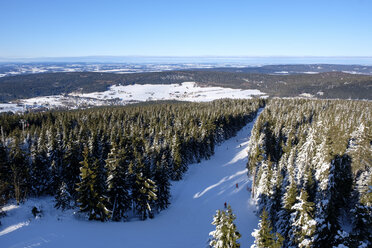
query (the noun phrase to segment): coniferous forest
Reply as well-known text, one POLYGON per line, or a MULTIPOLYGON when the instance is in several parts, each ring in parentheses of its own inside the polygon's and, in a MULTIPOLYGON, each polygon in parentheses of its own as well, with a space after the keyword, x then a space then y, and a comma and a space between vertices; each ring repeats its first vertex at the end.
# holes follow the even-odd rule
POLYGON ((160 103, 135 105, 123 107, 110 107, 71 111, 55 111, 39 113, 15 114, 0 114, 1 137, 0 148, 0 183, 1 205, 5 204, 9 199, 15 199, 18 205, 29 197, 37 197, 50 194, 55 197, 55 207, 63 209, 77 207, 90 220, 105 220, 122 221, 135 217, 143 220, 154 217, 156 213, 168 207, 170 203, 170 188, 172 180, 180 180, 186 171, 189 163, 198 162, 202 159, 207 159, 214 154, 215 145, 232 136, 241 128, 254 118, 259 108, 265 105, 263 100, 220 100, 207 103, 160 103))
POLYGON ((249 160, 247 167, 252 178, 252 197, 256 200, 261 218, 258 229, 252 234, 256 237, 255 247, 371 247, 372 241, 372 166, 372 102, 333 100, 272 99, 267 104, 264 111, 258 118, 252 131, 249 147, 249 160))
MULTIPOLYGON (((194 163, 212 156, 217 144, 231 137, 256 116, 259 108, 264 108, 253 127, 248 148, 248 175, 252 180, 251 194, 256 203, 260 220, 258 227, 252 234, 255 238, 254 247, 369 247, 372 243, 372 167, 372 104, 366 101, 285 99, 219 100, 207 103, 164 102, 117 107, 106 107, 68 111, 53 111, 21 114, 1 114, 0 119, 1 131, 0 154, 0 182, 1 206, 13 198, 18 204, 30 197, 49 195, 55 196, 55 207, 60 209, 79 208, 81 214, 90 220, 109 221, 127 221, 132 218, 145 219, 152 218, 170 205, 170 188, 172 181, 181 180, 190 163, 194 163)), ((227 236, 235 239, 226 241, 238 246, 236 241, 241 236, 233 223, 234 217, 229 206, 229 212, 218 211, 213 222, 217 229, 210 244, 217 247, 219 238, 227 236), (230 217, 223 221, 223 214, 230 217)))
POLYGON ((104 1, 74 0, 52 1, 0 0, 0 106, 0 248, 85 248, 372 248, 372 0, 250 1, 180 0, 104 1))

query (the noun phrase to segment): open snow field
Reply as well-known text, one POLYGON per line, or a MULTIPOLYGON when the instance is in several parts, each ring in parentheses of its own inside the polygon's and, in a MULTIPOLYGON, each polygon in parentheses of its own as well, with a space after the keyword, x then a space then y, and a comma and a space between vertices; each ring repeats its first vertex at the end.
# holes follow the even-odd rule
POLYGON ((249 99, 253 96, 265 96, 265 93, 255 89, 246 90, 218 87, 201 87, 193 82, 185 82, 181 84, 147 84, 141 85, 137 84, 131 85, 112 85, 107 91, 90 93, 84 94, 77 92, 64 95, 57 95, 38 97, 26 99, 21 99, 19 102, 29 107, 42 107, 51 108, 64 107, 72 109, 89 106, 118 105, 125 105, 130 103, 134 103, 147 101, 166 100, 173 100, 199 102, 211 101, 224 98, 239 99, 249 99))
POLYGON ((71 95, 99 99, 120 99, 124 101, 135 100, 139 101, 160 100, 171 100, 194 101, 210 101, 222 98, 230 98, 234 99, 241 98, 250 98, 254 95, 261 95, 265 94, 257 90, 245 90, 228 88, 218 87, 201 87, 193 82, 185 82, 181 84, 160 84, 128 85, 123 86, 119 85, 111 86, 108 91, 85 94, 69 94, 71 95))
POLYGON ((3 112, 22 112, 24 111, 24 107, 22 106, 18 106, 17 104, 7 103, 0 103, 0 113, 3 112))
POLYGON ((136 248, 202 248, 206 247, 210 231, 215 230, 211 222, 217 209, 223 209, 225 201, 230 204, 237 217, 236 221, 237 227, 242 235, 240 242, 242 247, 249 247, 254 240, 250 233, 257 227, 258 220, 254 212, 256 208, 250 197, 250 193, 246 188, 252 184, 247 175, 247 171, 245 167, 247 162, 247 155, 246 151, 251 131, 256 119, 238 132, 237 136, 230 139, 216 147, 214 156, 209 160, 203 160, 200 164, 191 164, 183 180, 173 183, 171 204, 169 208, 156 215, 154 219, 149 219, 145 221, 115 222, 95 222, 83 220, 73 215, 72 211, 62 212, 53 208, 53 198, 31 199, 21 206, 6 205, 7 216, 0 219, 3 224, 0 228, 0 248, 52 247, 54 248, 79 247, 100 248, 105 247, 113 248, 117 247, 136 248), (43 217, 36 219, 31 215, 31 208, 35 205, 41 207, 44 213, 43 217), (239 187, 235 188, 237 182, 239 187))

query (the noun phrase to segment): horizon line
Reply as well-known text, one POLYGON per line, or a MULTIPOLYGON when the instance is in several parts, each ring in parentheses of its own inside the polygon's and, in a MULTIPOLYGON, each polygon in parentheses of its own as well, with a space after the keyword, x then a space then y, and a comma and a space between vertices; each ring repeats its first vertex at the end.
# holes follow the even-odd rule
POLYGON ((222 56, 216 55, 83 55, 81 56, 34 56, 26 57, 28 56, 23 57, 17 56, 0 56, 0 59, 44 59, 57 58, 87 58, 98 57, 129 58, 372 58, 372 55, 238 55, 220 55, 222 56))

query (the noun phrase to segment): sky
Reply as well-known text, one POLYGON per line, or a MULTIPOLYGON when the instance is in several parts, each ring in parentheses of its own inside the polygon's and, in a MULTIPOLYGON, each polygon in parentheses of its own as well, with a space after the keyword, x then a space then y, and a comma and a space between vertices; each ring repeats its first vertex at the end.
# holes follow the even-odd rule
POLYGON ((244 0, 78 0, 0 0, 0 57, 7 58, 101 56, 372 56, 372 1, 367 0, 244 0))

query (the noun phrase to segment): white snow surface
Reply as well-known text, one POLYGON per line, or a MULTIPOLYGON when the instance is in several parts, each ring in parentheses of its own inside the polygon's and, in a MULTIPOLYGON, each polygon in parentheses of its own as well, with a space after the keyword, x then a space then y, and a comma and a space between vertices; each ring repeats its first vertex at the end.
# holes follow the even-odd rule
MULTIPOLYGON (((55 108, 61 108, 76 109, 82 107, 94 106, 123 105, 145 101, 168 100, 172 100, 198 102, 203 102, 212 101, 218 99, 228 98, 233 99, 250 99, 252 96, 267 97, 266 94, 256 89, 248 89, 248 90, 219 87, 200 87, 194 82, 185 82, 181 84, 146 84, 142 85, 138 84, 130 85, 112 85, 107 91, 88 93, 82 93, 76 92, 68 94, 45 96, 19 100, 19 103, 23 104, 25 108, 9 110, 15 112, 22 112, 28 108, 33 109, 46 108, 50 109, 55 108)), ((0 111, 1 113, 1 104, 0 111)))
POLYGON ((302 97, 311 98, 315 96, 309 93, 302 93, 298 96, 302 97))
POLYGON ((289 74, 289 72, 287 71, 277 71, 273 73, 277 74, 289 74))
POLYGON ((305 72, 302 73, 306 74, 319 74, 319 72, 309 71, 305 72))
POLYGON ((18 106, 17 104, 7 103, 0 103, 0 113, 3 112, 22 112, 24 111, 24 107, 22 106, 18 106))
POLYGON ((53 208, 54 202, 52 197, 30 199, 25 203, 19 206, 9 204, 3 210, 7 212, 7 216, 0 219, 2 223, 0 227, 0 247, 5 248, 46 247, 60 248, 71 247, 85 247, 96 248, 109 247, 144 248, 148 247, 155 248, 191 248, 203 248, 207 246, 210 231, 216 230, 211 223, 216 210, 224 208, 224 203, 230 204, 237 218, 235 222, 242 236, 239 240, 241 247, 249 247, 255 241, 251 234, 257 226, 258 218, 255 214, 256 208, 246 187, 251 187, 251 181, 247 176, 247 171, 245 167, 247 162, 247 148, 250 135, 255 120, 238 132, 237 136, 230 139, 216 147, 214 156, 197 164, 191 164, 183 180, 173 183, 171 204, 169 208, 156 215, 154 219, 149 219, 145 221, 133 220, 126 222, 104 222, 88 221, 81 218, 71 210, 63 212, 53 208), (43 217, 35 219, 30 211, 34 205, 43 211, 43 217))
POLYGON ((137 84, 124 86, 118 85, 111 86, 108 91, 83 94, 74 93, 69 95, 75 96, 91 98, 103 100, 112 99, 118 99, 126 101, 134 100, 138 101, 161 100, 172 100, 195 101, 211 101, 216 99, 227 98, 237 99, 240 98, 250 98, 254 95, 262 95, 266 94, 254 89, 246 90, 218 87, 200 87, 194 82, 185 82, 181 84, 147 84, 141 85, 137 84))

